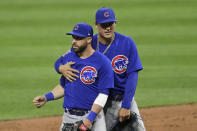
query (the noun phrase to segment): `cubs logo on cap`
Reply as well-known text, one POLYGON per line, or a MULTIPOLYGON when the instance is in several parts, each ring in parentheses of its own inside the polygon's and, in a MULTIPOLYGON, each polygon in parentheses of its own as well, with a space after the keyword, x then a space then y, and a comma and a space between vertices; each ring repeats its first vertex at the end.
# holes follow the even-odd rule
POLYGON ((91 66, 88 66, 84 67, 81 71, 80 76, 80 80, 85 84, 91 84, 95 82, 95 78, 97 77, 97 72, 95 68, 91 66))
POLYGON ((128 63, 128 58, 126 56, 122 55, 118 55, 113 58, 111 64, 112 62, 112 67, 114 71, 115 72, 119 74, 120 74, 124 73, 127 69, 127 66, 129 62, 128 63))
POLYGON ((77 25, 75 25, 74 28, 74 30, 78 30, 79 26, 77 25))
POLYGON ((114 11, 110 8, 105 7, 103 8, 99 8, 101 9, 97 10, 96 15, 96 23, 103 24, 101 23, 115 22, 117 21, 115 17, 115 15, 114 11))
POLYGON ((76 24, 73 28, 73 31, 68 33, 65 34, 67 35, 73 35, 81 37, 92 37, 93 35, 93 29, 91 25, 84 23, 80 23, 76 24))
POLYGON ((107 17, 109 17, 109 12, 104 12, 104 16, 107 17))

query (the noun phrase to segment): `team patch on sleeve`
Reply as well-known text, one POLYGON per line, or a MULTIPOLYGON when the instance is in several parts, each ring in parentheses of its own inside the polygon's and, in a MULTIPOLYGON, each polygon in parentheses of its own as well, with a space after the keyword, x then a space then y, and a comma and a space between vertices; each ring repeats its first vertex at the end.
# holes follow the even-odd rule
POLYGON ((90 66, 88 66, 84 67, 81 71, 80 76, 80 80, 85 84, 91 84, 95 82, 95 78, 97 77, 97 72, 95 68, 90 66))
POLYGON ((119 74, 120 74, 124 73, 127 69, 128 62, 128 58, 126 56, 122 55, 118 55, 113 58, 111 64, 112 62, 112 67, 114 71, 115 72, 119 74))

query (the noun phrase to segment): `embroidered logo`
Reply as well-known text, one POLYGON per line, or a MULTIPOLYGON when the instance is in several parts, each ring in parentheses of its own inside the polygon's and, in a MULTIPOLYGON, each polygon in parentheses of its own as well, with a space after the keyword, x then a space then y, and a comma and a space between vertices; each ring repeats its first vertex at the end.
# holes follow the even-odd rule
POLYGON ((104 17, 109 17, 109 12, 104 12, 104 17))
POLYGON ((74 28, 74 30, 78 30, 79 26, 77 24, 74 28))
POLYGON ((128 58, 126 56, 122 55, 118 55, 113 58, 111 64, 112 62, 112 67, 114 71, 115 72, 119 74, 120 74, 124 73, 127 69, 128 62, 128 58))
POLYGON ((97 117, 98 119, 102 119, 102 115, 100 113, 97 117))
POLYGON ((97 72, 95 68, 90 66, 88 66, 84 67, 81 71, 80 76, 80 80, 85 84, 91 84, 95 82, 95 78, 97 77, 97 72))

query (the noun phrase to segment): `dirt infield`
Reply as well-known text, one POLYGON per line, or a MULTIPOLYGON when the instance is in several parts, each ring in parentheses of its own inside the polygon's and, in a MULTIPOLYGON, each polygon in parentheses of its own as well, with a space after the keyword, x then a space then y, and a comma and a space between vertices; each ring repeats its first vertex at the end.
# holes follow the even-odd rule
MULTIPOLYGON (((197 131, 197 104, 190 104, 186 105, 181 105, 165 107, 144 108, 140 109, 141 114, 144 120, 147 131, 197 131)), ((10 121, 6 121, 0 122, 0 131, 58 131, 61 121, 62 116, 56 116, 54 117, 49 117, 32 119, 20 120, 10 121)))

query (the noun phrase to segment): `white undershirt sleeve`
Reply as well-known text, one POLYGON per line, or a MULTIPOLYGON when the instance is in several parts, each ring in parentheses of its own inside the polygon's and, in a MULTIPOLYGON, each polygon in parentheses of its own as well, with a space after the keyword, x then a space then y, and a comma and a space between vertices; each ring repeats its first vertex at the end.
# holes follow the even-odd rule
POLYGON ((108 95, 100 93, 99 94, 96 99, 95 98, 94 104, 101 105, 99 106, 104 107, 106 103, 108 96, 108 95))

